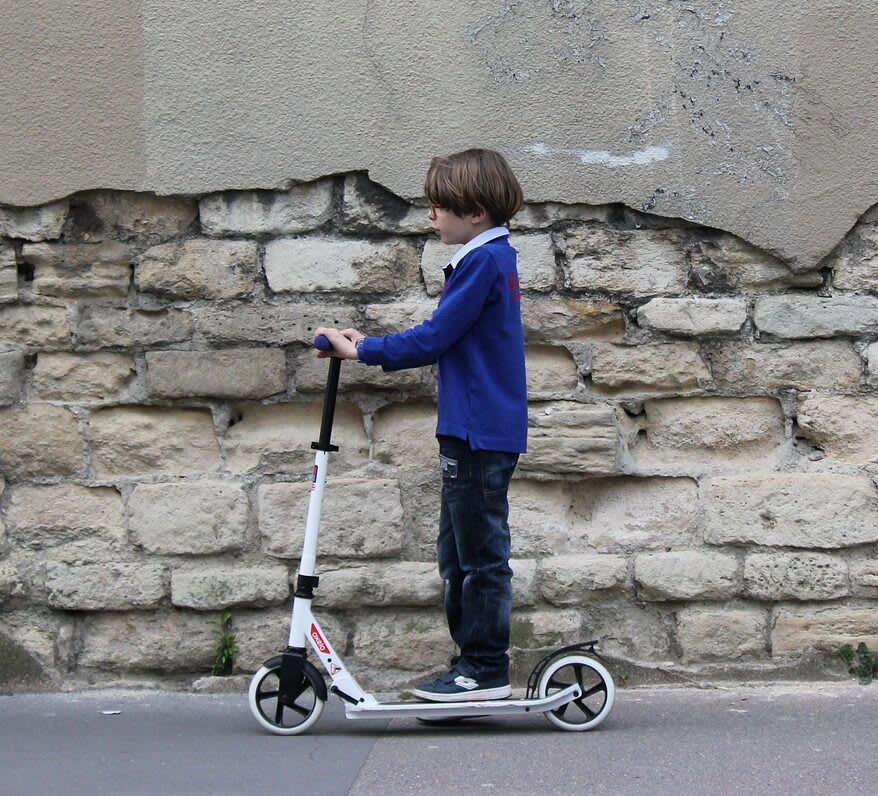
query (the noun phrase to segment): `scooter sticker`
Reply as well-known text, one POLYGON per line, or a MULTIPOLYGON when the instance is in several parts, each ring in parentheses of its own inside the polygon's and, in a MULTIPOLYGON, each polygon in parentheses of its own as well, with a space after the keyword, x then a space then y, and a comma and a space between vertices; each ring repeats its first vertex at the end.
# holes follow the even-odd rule
POLYGON ((330 651, 325 641, 318 630, 315 624, 312 623, 310 630, 310 635, 316 644, 318 651, 324 654, 330 654, 330 651))
POLYGON ((311 483, 308 491, 312 491, 316 488, 316 484, 318 475, 318 466, 316 464, 313 466, 311 483))
POLYGON ((330 676, 333 676, 342 671, 342 667, 338 666, 338 665, 333 663, 330 667, 330 676))

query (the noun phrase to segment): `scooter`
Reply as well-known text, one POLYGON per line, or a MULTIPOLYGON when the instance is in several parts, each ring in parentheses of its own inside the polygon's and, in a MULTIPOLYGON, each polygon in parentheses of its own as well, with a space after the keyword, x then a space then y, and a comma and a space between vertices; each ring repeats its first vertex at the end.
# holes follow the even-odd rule
MULTIPOLYGON (((303 550, 293 601, 291 626, 287 649, 266 661, 251 679, 248 696, 251 712, 261 726, 275 735, 296 735, 306 733, 319 719, 330 692, 343 700, 347 719, 415 718, 425 722, 443 723, 465 718, 530 714, 543 714, 555 726, 566 731, 583 731, 595 728, 605 720, 614 705, 615 684, 607 668, 596 659, 595 640, 554 650, 537 663, 529 677, 524 698, 465 702, 381 702, 358 684, 312 613, 311 604, 319 579, 315 573, 320 518, 330 453, 339 449, 330 443, 342 359, 330 357, 319 440, 311 445, 315 452, 303 550), (331 680, 329 690, 319 670, 307 658, 306 638, 331 680)), ((313 343, 321 351, 331 351, 330 341, 321 334, 313 343)))

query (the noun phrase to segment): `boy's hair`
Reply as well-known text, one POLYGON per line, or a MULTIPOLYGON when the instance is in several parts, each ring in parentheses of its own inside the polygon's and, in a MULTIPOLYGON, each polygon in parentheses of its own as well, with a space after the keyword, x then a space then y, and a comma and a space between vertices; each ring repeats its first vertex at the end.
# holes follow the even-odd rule
POLYGON ((477 212, 482 208, 488 213, 495 225, 506 225, 523 205, 523 193, 519 183, 505 159, 496 151, 484 149, 470 149, 455 154, 433 158, 425 179, 424 189, 426 197, 432 206, 449 210, 461 216, 477 212))

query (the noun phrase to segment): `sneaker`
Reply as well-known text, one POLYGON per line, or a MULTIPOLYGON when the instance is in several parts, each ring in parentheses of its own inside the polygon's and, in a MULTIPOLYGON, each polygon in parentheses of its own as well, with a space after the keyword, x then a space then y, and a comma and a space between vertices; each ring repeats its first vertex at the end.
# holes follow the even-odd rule
POLYGON ((507 675, 479 681, 460 673, 457 669, 452 669, 431 682, 422 684, 412 691, 414 696, 425 701, 451 702, 470 701, 481 701, 507 698, 513 693, 507 675))

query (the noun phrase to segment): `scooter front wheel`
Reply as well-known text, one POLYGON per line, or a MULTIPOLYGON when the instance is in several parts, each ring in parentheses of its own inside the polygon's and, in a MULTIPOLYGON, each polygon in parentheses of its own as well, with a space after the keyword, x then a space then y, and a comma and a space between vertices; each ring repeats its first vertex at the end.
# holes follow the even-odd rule
POLYGON ((325 703, 319 693, 325 693, 325 687, 319 673, 310 663, 306 661, 301 684, 293 693, 283 696, 280 692, 280 665, 269 667, 264 666, 252 677, 248 697, 251 712, 261 726, 270 732, 279 735, 297 735, 305 732, 320 718, 325 703))
POLYGON ((592 729, 604 721, 612 708, 615 694, 613 678, 605 667, 597 661, 585 655, 571 654, 562 657, 548 665, 542 674, 538 686, 539 697, 546 697, 577 683, 583 695, 554 710, 545 713, 546 718, 561 729, 569 731, 583 731, 592 729))

